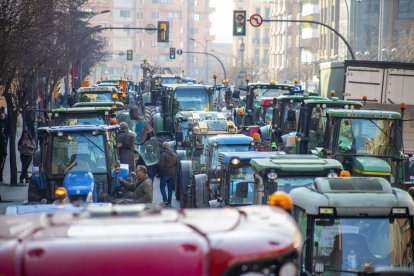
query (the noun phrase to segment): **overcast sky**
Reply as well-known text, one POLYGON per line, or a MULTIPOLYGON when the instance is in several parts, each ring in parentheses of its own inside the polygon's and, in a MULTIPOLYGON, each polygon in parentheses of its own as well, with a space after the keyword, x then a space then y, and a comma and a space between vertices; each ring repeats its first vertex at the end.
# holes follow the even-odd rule
POLYGON ((212 27, 210 30, 210 34, 215 36, 214 42, 219 43, 232 43, 232 28, 233 6, 233 0, 210 0, 211 6, 217 10, 209 16, 212 23, 212 27))

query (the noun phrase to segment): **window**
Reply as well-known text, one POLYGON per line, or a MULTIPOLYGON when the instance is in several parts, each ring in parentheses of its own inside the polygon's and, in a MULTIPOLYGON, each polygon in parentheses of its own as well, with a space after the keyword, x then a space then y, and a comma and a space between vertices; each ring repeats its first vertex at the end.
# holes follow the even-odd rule
POLYGON ((143 19, 144 17, 144 16, 143 12, 137 12, 136 17, 138 19, 143 19))
POLYGON ((401 19, 413 19, 414 17, 414 2, 410 0, 399 0, 398 3, 398 18, 401 19))
POLYGON ((200 19, 200 14, 196 13, 194 15, 194 21, 199 21, 200 19))
POLYGON ((157 46, 157 41, 152 41, 151 43, 151 47, 154 48, 158 47, 157 46))
POLYGON ((179 12, 169 12, 168 15, 168 19, 181 19, 181 13, 179 12))
POLYGON ((120 17, 124 18, 128 18, 131 17, 130 10, 120 10, 120 17))
POLYGON ((159 13, 155 11, 154 10, 151 14, 152 19, 158 19, 159 17, 159 13))

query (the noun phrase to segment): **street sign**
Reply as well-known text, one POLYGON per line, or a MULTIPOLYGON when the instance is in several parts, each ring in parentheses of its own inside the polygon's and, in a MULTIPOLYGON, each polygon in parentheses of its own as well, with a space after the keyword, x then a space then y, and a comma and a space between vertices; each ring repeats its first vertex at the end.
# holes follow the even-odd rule
POLYGON ((150 35, 155 33, 157 31, 157 27, 153 24, 147 24, 145 27, 145 32, 150 35))
POLYGON ((250 24, 254 27, 258 27, 262 25, 263 21, 263 19, 260 14, 252 14, 254 15, 250 16, 249 20, 250 24))
POLYGON ((178 55, 182 55, 183 52, 182 49, 178 49, 177 52, 178 55))

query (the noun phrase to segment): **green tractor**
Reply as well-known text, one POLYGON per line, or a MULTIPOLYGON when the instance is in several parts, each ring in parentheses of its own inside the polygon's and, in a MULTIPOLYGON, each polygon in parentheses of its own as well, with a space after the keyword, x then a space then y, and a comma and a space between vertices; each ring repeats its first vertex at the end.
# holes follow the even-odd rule
POLYGON ((110 107, 75 107, 71 108, 60 108, 51 110, 48 114, 52 126, 87 125, 108 125, 116 123, 113 119, 115 117, 114 110, 110 107))
POLYGON ((330 110, 326 113, 327 117, 326 129, 324 138, 324 142, 319 152, 328 158, 338 159, 343 165, 345 170, 350 171, 353 176, 378 176, 386 178, 393 185, 408 188, 404 183, 409 182, 409 162, 408 157, 404 155, 402 135, 402 130, 403 122, 400 113, 391 111, 369 110, 347 110, 330 110))
POLYGON ((292 152, 298 154, 309 154, 323 143, 323 139, 326 125, 326 112, 330 109, 351 109, 349 110, 360 109, 363 107, 362 103, 355 101, 340 100, 336 98, 330 99, 308 99, 304 100, 299 114, 299 119, 297 131, 286 134, 282 136, 282 146, 284 151, 289 153, 292 152))
POLYGON ((300 112, 304 101, 308 100, 327 99, 324 97, 303 93, 301 94, 288 94, 282 95, 274 99, 262 99, 263 113, 263 120, 270 123, 260 128, 260 132, 262 141, 269 139, 274 143, 274 148, 279 148, 279 145, 282 145, 282 136, 296 131, 298 126, 300 112))
POLYGON ((121 91, 114 87, 110 86, 101 86, 99 87, 82 87, 78 90, 77 95, 77 99, 74 107, 108 107, 123 108, 127 99, 127 95, 121 91))
MULTIPOLYGON (((313 155, 280 155, 273 155, 266 159, 253 159, 249 162, 253 169, 255 181, 254 188, 251 190, 253 199, 253 204, 267 204, 270 195, 277 191, 281 191, 288 192, 299 187, 307 187, 312 185, 315 177, 337 177, 343 169, 342 165, 339 161, 332 159, 323 159, 313 155)), ((248 192, 246 191, 242 196, 249 197, 248 192)))
POLYGON ((298 224, 304 241, 301 256, 296 262, 301 272, 297 275, 412 275, 414 263, 413 225, 414 209, 414 202, 407 192, 396 188, 392 188, 389 182, 382 178, 374 177, 340 177, 336 178, 316 178, 313 185, 309 187, 303 187, 292 190, 289 194, 293 202, 293 215, 298 224))
MULTIPOLYGON (((277 97, 286 93, 289 94, 295 94, 295 86, 286 84, 277 84, 274 82, 269 83, 252 83, 248 84, 247 89, 247 93, 244 99, 241 100, 238 107, 235 108, 234 113, 234 120, 236 124, 239 128, 245 129, 250 126, 260 124, 263 111, 263 107, 261 107, 261 99, 270 99, 272 100, 277 97)), ((263 121, 262 124, 266 124, 263 121)))
POLYGON ((154 114, 145 114, 146 118, 151 117, 151 119, 146 119, 151 121, 158 136, 167 137, 164 139, 177 139, 178 142, 184 140, 188 135, 188 117, 195 111, 209 111, 213 109, 212 91, 208 90, 206 86, 193 84, 181 84, 177 85, 164 85, 161 96, 161 105, 160 112, 154 111, 154 114))

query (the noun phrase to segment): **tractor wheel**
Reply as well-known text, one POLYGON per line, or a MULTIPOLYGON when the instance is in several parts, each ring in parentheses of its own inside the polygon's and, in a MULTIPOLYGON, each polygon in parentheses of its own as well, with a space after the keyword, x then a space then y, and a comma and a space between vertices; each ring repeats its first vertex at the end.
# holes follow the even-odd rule
POLYGON ((156 111, 156 106, 151 105, 147 105, 145 106, 144 107, 144 114, 145 122, 149 124, 152 127, 154 127, 153 122, 154 117, 155 119, 156 111))
POLYGON ((209 189, 207 188, 207 184, 208 178, 206 174, 198 174, 194 176, 194 180, 195 186, 194 184, 195 189, 196 205, 197 208, 205 208, 209 207, 208 203, 210 199, 209 189))
POLYGON ((183 208, 189 208, 193 207, 192 198, 191 179, 192 171, 192 162, 188 160, 182 160, 181 162, 180 160, 181 168, 181 173, 177 179, 177 184, 178 182, 177 188, 179 189, 180 207, 183 208))

